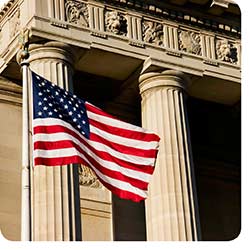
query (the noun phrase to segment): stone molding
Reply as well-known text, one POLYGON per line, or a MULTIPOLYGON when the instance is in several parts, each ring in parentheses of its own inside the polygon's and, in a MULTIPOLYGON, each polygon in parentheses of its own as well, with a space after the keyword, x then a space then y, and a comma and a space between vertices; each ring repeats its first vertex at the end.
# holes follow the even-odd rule
POLYGON ((0 77, 0 103, 6 103, 19 106, 22 106, 22 87, 14 83, 3 77, 0 77))
POLYGON ((11 8, 17 0, 9 0, 8 2, 4 4, 4 5, 0 10, 0 21, 5 15, 11 8))

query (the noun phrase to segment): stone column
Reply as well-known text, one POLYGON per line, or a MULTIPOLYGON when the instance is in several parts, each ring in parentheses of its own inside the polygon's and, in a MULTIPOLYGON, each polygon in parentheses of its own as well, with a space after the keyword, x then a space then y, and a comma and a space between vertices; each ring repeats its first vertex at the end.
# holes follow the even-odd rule
POLYGON ((159 151, 154 173, 149 185, 149 197, 145 200, 146 208, 147 240, 166 240, 177 241, 198 240, 200 236, 198 213, 197 212, 197 201, 190 139, 186 109, 184 101, 185 90, 189 81, 186 74, 172 70, 168 70, 161 73, 146 73, 140 76, 140 85, 139 86, 142 99, 142 126, 156 132, 161 137, 159 151))
MULTIPOLYGON (((77 167, 69 165, 52 167, 42 166, 33 167, 32 174, 32 240, 60 241, 79 240, 81 237, 79 200, 76 198, 79 197, 77 167)), ((30 44, 30 69, 63 88, 68 90, 72 90, 73 82, 73 64, 74 54, 72 48, 68 45, 58 42, 49 42, 45 44, 30 44)))

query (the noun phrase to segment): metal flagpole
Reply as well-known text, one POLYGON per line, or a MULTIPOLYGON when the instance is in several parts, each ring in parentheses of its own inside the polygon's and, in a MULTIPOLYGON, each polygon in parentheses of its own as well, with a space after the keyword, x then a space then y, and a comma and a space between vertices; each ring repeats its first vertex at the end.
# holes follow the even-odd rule
POLYGON ((22 30, 19 37, 20 49, 19 53, 17 55, 17 62, 20 64, 22 72, 22 83, 23 87, 22 104, 22 176, 21 183, 22 181, 21 212, 21 241, 31 241, 31 226, 30 191, 30 168, 29 133, 29 95, 28 90, 29 92, 28 83, 28 68, 29 64, 27 60, 29 56, 28 48, 29 44, 29 30, 22 30))

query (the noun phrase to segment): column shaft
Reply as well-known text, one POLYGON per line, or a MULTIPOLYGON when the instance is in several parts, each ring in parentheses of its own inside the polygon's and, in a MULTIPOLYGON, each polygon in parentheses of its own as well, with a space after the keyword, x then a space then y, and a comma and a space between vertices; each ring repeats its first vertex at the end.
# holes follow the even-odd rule
MULTIPOLYGON (((34 167, 33 196, 33 240, 39 240, 56 241, 54 240, 66 241, 79 239, 79 234, 80 228, 74 228, 76 224, 79 225, 79 223, 75 223, 76 217, 75 210, 80 208, 75 207, 75 195, 76 181, 73 177, 73 172, 77 170, 70 165, 66 166, 56 166, 52 167, 44 166, 38 166, 34 167)), ((67 90, 72 89, 73 83, 73 71, 71 66, 73 57, 69 46, 56 42, 50 42, 44 45, 30 45, 30 66, 33 71, 54 83, 67 90)))
POLYGON ((168 71, 161 73, 149 73, 141 76, 140 81, 140 89, 142 96, 142 122, 144 127, 152 130, 159 134, 161 138, 158 156, 154 173, 149 186, 149 196, 146 202, 147 240, 198 240, 197 223, 197 215, 195 207, 197 201, 194 188, 193 166, 191 152, 191 146, 187 121, 187 116, 184 103, 184 94, 183 89, 186 85, 182 74, 176 73, 173 71, 168 71))

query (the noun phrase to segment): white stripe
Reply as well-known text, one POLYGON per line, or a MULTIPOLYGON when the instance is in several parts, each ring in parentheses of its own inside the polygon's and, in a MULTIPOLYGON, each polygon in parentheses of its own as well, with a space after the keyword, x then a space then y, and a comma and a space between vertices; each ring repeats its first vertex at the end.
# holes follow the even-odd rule
MULTIPOLYGON (((121 160, 123 160, 129 163, 153 166, 154 164, 155 159, 153 158, 148 158, 139 156, 124 154, 115 150, 111 148, 106 145, 99 142, 89 140, 83 137, 80 138, 97 150, 109 153, 112 156, 121 160)), ((49 141, 53 142, 57 141, 68 140, 74 141, 77 145, 81 146, 81 142, 76 138, 68 133, 60 132, 61 133, 48 134, 42 133, 36 134, 33 136, 34 140, 34 142, 39 141, 44 141, 48 142, 49 141)))
POLYGON ((105 182, 109 183, 113 186, 122 190, 125 190, 131 192, 140 196, 144 198, 148 197, 147 196, 147 192, 138 188, 137 188, 126 182, 121 181, 116 179, 114 179, 105 175, 104 175, 93 166, 92 167, 99 178, 103 179, 105 182))
POLYGON ((62 155, 65 157, 77 155, 81 157, 83 159, 93 168, 97 175, 101 178, 106 182, 120 189, 135 193, 143 197, 146 197, 146 193, 145 191, 135 187, 130 184, 130 183, 115 179, 107 176, 103 174, 92 165, 85 156, 78 151, 74 148, 66 148, 68 149, 52 150, 35 150, 34 155, 35 158, 39 156, 39 157, 46 158, 50 158, 61 157, 62 155))
MULTIPOLYGON (((130 177, 147 182, 149 182, 150 174, 139 171, 128 169, 119 165, 114 162, 106 161, 108 160, 103 159, 97 155, 87 147, 80 143, 76 138, 71 136, 71 135, 64 133, 58 133, 54 134, 35 134, 33 137, 35 142, 39 141, 50 142, 65 140, 71 140, 78 144, 81 149, 85 151, 88 155, 95 159, 101 165, 111 170, 116 171, 122 172, 126 176, 130 177)), ((39 149, 34 150, 34 157, 39 157, 50 158, 64 156, 71 156, 76 154, 72 150, 72 154, 65 154, 72 148, 66 148, 68 149, 50 150, 37 150, 39 149)))
MULTIPOLYGON (((150 142, 133 139, 131 139, 115 135, 112 134, 90 125, 90 132, 91 132, 95 133, 108 140, 112 142, 127 146, 133 147, 139 149, 146 149, 144 150, 151 149, 157 149, 159 144, 158 141, 152 141, 150 142)), ((70 129, 75 129, 69 123, 65 122, 60 119, 54 118, 44 118, 42 119, 34 119, 33 122, 33 126, 44 125, 42 126, 55 125, 61 125, 66 127, 70 129)), ((78 131, 77 133, 78 135, 82 137, 82 136, 78 131)))
MULTIPOLYGON (((74 128, 68 123, 60 119, 56 118, 35 118, 37 119, 33 119, 33 127, 38 126, 46 126, 61 125, 66 127, 70 129, 74 128)), ((80 136, 80 133, 79 134, 80 136)))
MULTIPOLYGON (((95 113, 89 110, 87 110, 87 116, 92 119, 101 123, 108 125, 118 127, 116 128, 126 129, 130 130, 144 133, 148 134, 152 134, 154 133, 138 126, 133 125, 126 122, 121 121, 115 118, 111 118, 107 116, 104 116, 100 114, 95 113)), ((92 106, 94 105, 89 104, 92 106)), ((98 107, 93 106, 96 108, 98 107)))
POLYGON ((145 149, 143 150, 156 149, 158 146, 158 142, 152 141, 150 142, 133 139, 128 138, 112 134, 93 126, 94 125, 90 125, 90 132, 92 132, 112 142, 127 146, 136 148, 137 149, 145 149))

